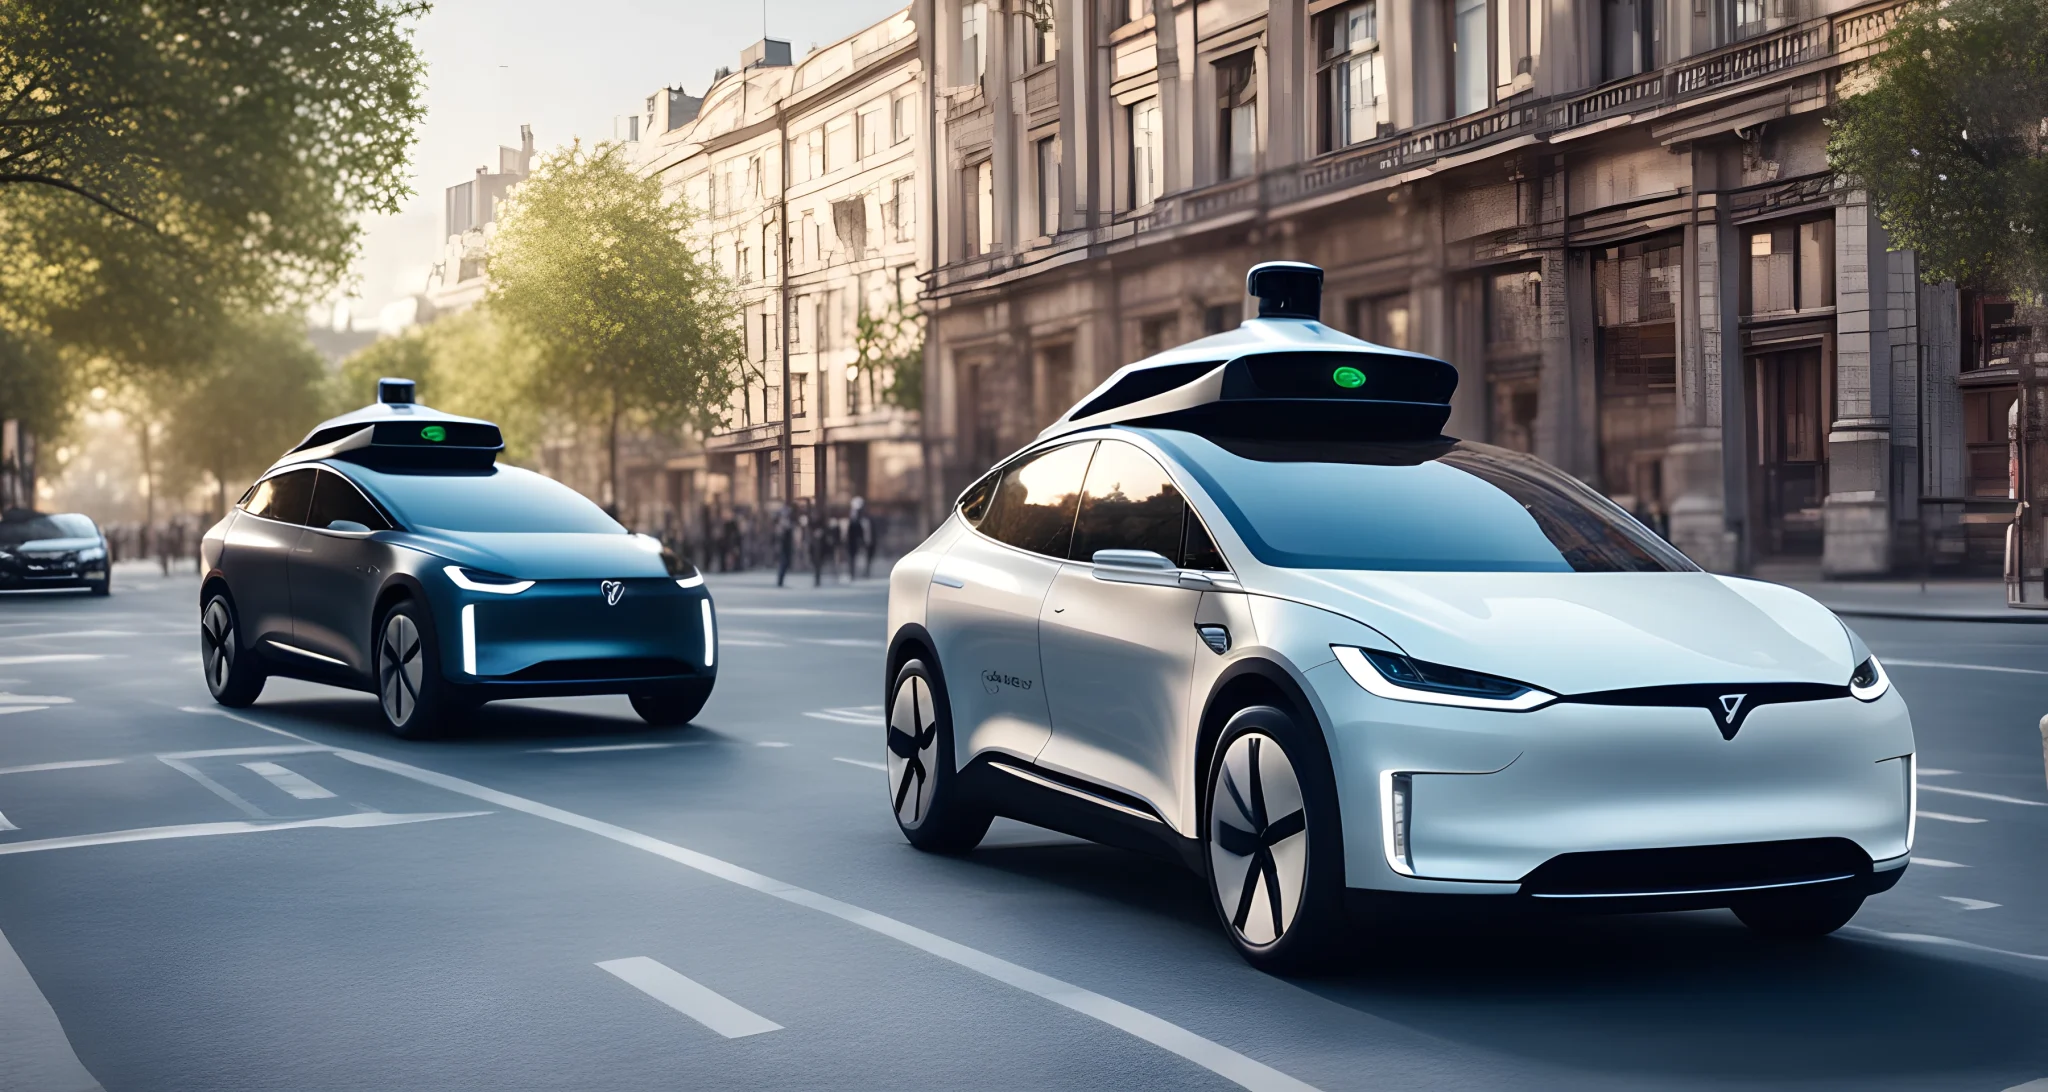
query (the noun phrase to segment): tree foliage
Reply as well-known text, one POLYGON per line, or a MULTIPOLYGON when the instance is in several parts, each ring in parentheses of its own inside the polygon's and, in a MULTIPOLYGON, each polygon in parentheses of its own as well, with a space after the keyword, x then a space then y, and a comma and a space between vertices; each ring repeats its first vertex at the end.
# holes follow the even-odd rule
POLYGON ((375 401, 377 379, 388 376, 414 379, 417 399, 445 412, 491 420, 500 425, 507 446, 506 457, 516 461, 531 455, 544 429, 543 411, 528 395, 534 365, 523 338, 508 330, 487 306, 443 317, 429 325, 413 327, 396 336, 380 339, 344 360, 334 379, 329 409, 338 415, 375 401))
POLYGON ((686 425, 705 428, 720 420, 737 380, 731 365, 744 357, 744 342, 730 285, 690 243, 693 215, 685 205, 665 199, 659 180, 639 175, 616 143, 585 149, 580 142, 544 156, 501 209, 486 265, 492 288, 486 304, 497 317, 526 338, 533 352, 529 392, 538 403, 576 423, 604 428, 608 437, 608 474, 612 500, 620 496, 617 465, 620 427, 669 428, 686 425))
POLYGON ((881 312, 864 311, 857 317, 855 337, 856 367, 865 375, 883 380, 882 398, 888 404, 914 411, 922 408, 925 329, 924 317, 915 304, 897 300, 881 312))
POLYGON ((328 379, 325 363, 309 342, 302 322, 290 316, 243 314, 232 317, 208 356, 177 376, 154 376, 166 477, 177 484, 209 477, 216 491, 218 510, 225 511, 230 491, 250 480, 297 443, 326 416, 328 379))
POLYGON ((0 4, 0 327, 37 329, 62 345, 148 367, 168 367, 204 356, 206 339, 242 315, 321 290, 339 279, 354 254, 362 212, 395 212, 408 191, 404 169, 419 119, 424 68, 411 37, 411 23, 427 6, 410 0, 280 0, 274 3, 202 4, 137 0, 11 0, 0 4))
POLYGON ((1828 149, 1833 168, 1870 192, 1895 245, 1916 251, 1925 277, 2041 296, 2048 293, 2048 0, 1947 0, 1913 7, 1901 16, 1871 68, 1850 81, 1859 90, 1843 100, 1828 149))

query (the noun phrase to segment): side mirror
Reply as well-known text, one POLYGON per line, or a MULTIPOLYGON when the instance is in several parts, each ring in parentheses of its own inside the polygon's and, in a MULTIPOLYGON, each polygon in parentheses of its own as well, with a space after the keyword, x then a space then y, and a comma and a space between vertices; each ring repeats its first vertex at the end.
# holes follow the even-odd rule
POLYGON ((327 526, 327 530, 350 533, 368 533, 372 530, 366 525, 356 521, 341 519, 337 519, 330 522, 327 526))

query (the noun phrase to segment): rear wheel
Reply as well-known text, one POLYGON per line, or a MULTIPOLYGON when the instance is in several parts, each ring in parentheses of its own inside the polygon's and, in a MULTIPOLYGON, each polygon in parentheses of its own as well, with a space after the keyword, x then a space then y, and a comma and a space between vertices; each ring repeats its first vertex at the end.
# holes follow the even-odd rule
POLYGON ((647 723, 654 726, 679 726, 689 723, 699 714, 709 698, 712 688, 709 682, 669 687, 657 690, 628 695, 634 711, 647 723))
POLYGON ((405 599, 391 607, 380 622, 375 653, 379 705, 388 728, 398 737, 412 739, 429 738, 452 729, 464 709, 452 686, 442 677, 431 618, 426 607, 405 599))
POLYGON ((891 803, 900 829, 914 847, 932 852, 957 853, 969 851, 983 839, 993 819, 992 813, 965 796, 956 764, 949 703, 942 684, 922 661, 912 659, 897 672, 886 730, 886 762, 891 803))
POLYGON ((1784 893, 1755 899, 1732 907, 1737 917, 1757 935, 1779 939, 1815 939, 1831 934, 1845 925, 1859 910, 1863 900, 1862 895, 1810 893, 1784 893))
POLYGON ((202 609, 201 628, 202 664, 210 692, 217 703, 231 707, 247 707, 258 698, 267 680, 255 654, 240 647, 236 612, 225 593, 217 592, 210 596, 202 609))
POLYGON ((1261 706, 1240 710, 1225 725, 1208 778, 1204 829, 1205 857, 1214 905, 1233 943, 1248 962, 1267 972, 1296 973, 1312 969, 1333 950, 1342 926, 1342 859, 1335 790, 1323 753, 1289 714, 1275 707, 1261 706))

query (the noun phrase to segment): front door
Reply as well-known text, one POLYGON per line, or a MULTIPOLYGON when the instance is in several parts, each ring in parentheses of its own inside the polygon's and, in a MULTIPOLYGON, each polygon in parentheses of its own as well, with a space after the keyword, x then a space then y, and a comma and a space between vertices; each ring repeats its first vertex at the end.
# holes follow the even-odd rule
POLYGON ((263 641, 293 642, 294 627, 288 577, 290 555, 302 534, 314 487, 316 470, 303 467, 260 481, 224 534, 221 566, 228 576, 243 638, 248 646, 263 641))
POLYGON ((319 474, 306 529, 292 552, 290 571, 298 647, 336 661, 366 678, 370 674, 371 609, 383 576, 374 558, 383 551, 367 535, 390 527, 381 514, 354 485, 334 471, 323 469, 319 474))
POLYGON ((968 517, 979 533, 964 533, 935 568, 927 603, 927 624, 938 646, 954 723, 956 762, 963 766, 979 752, 998 751, 1029 760, 1036 756, 1051 732, 1039 652, 1039 610, 1068 552, 1079 494, 1094 442, 1080 442, 1035 454, 1004 471, 978 519, 968 517))
POLYGON ((1188 506, 1163 469, 1150 455, 1128 442, 1101 441, 1089 470, 1076 525, 1071 562, 1062 567, 1040 614, 1041 650, 1053 731, 1038 761, 1042 766, 1141 798, 1163 816, 1179 815, 1175 773, 1192 762, 1193 734, 1186 729, 1195 656, 1209 654, 1194 626, 1202 592, 1179 585, 1188 506), (1092 562, 1099 550, 1148 551, 1174 566, 1163 571, 1092 562))
POLYGON ((1827 491, 1825 455, 1827 404, 1821 349, 1808 348, 1751 357, 1752 492, 1758 555, 1766 557, 1818 557, 1823 545, 1822 505, 1827 491))

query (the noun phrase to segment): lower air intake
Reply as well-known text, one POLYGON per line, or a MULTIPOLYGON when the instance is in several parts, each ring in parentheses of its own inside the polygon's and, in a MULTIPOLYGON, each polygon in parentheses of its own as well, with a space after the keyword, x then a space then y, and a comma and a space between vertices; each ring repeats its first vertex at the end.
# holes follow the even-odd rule
POLYGON ((1668 894, 1733 890, 1820 881, 1870 874, 1872 862, 1860 847, 1845 838, 1821 838, 1708 846, 1563 854, 1551 859, 1522 878, 1522 893, 1540 897, 1589 897, 1668 894))
POLYGON ((553 660, 536 663, 505 677, 509 680, 524 682, 565 682, 652 678, 694 674, 696 669, 690 664, 679 659, 642 657, 638 658, 598 658, 553 660))

